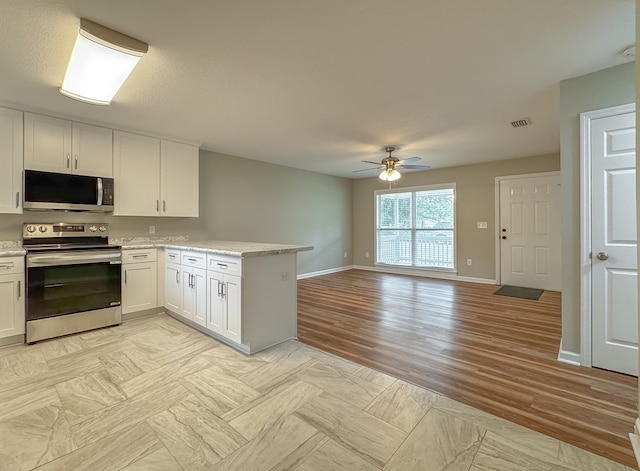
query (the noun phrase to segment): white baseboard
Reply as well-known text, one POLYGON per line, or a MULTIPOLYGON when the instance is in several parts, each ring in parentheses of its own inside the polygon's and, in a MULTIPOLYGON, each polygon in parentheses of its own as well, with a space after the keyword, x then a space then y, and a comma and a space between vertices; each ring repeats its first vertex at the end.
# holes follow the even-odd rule
POLYGON ((636 461, 640 467, 640 418, 636 418, 634 429, 634 433, 629 433, 629 437, 636 460, 636 461))
POLYGON ((564 350, 563 351, 561 347, 558 354, 558 361, 561 362, 578 366, 581 366, 581 354, 564 350))
POLYGON ((448 280, 466 282, 497 285, 496 279, 489 279, 461 276, 452 273, 435 271, 431 271, 416 269, 380 266, 365 266, 355 265, 351 268, 355 269, 372 271, 386 273, 400 274, 448 280))
POLYGON ((334 273, 345 271, 355 268, 351 265, 349 266, 345 266, 328 269, 300 274, 297 275, 297 280, 319 276, 334 273))

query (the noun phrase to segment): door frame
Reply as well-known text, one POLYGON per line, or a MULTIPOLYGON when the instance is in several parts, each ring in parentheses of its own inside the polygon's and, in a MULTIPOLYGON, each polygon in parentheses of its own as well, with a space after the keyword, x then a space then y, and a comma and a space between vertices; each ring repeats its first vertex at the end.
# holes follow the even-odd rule
POLYGON ((580 239, 580 335, 580 365, 592 368, 592 289, 591 230, 592 222, 591 213, 592 209, 591 202, 592 191, 591 184, 591 120, 609 117, 637 111, 635 103, 631 103, 622 105, 580 113, 580 239))
POLYGON ((500 233, 501 228, 500 209, 501 205, 500 194, 500 185, 502 181, 533 178, 541 177, 558 176, 562 175, 560 171, 551 171, 549 172, 544 172, 524 174, 499 176, 495 178, 495 254, 496 252, 495 261, 496 284, 501 285, 501 242, 500 233))

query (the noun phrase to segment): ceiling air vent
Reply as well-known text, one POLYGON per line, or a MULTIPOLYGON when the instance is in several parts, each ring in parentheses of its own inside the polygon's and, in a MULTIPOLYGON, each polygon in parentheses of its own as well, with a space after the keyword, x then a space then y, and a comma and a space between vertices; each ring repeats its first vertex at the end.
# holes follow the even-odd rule
POLYGON ((525 119, 515 120, 517 121, 512 121, 511 124, 513 128, 523 127, 531 124, 531 122, 529 118, 523 118, 525 119))

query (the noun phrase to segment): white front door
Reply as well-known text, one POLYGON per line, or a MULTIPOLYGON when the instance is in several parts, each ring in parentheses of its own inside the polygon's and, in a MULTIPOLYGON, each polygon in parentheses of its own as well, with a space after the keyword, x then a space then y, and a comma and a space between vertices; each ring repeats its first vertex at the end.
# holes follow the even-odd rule
POLYGON ((638 374, 637 232, 636 228, 635 111, 591 120, 591 253, 592 305, 592 366, 634 375, 638 374))
POLYGON ((500 202, 500 284, 559 291, 561 290, 561 265, 560 248, 561 244, 560 211, 560 174, 536 176, 499 180, 500 202))

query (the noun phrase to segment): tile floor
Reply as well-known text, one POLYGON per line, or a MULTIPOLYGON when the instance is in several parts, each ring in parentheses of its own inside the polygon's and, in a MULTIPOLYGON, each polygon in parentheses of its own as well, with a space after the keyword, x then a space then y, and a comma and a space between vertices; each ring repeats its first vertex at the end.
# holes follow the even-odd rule
POLYGON ((523 470, 630 470, 626 467, 389 376, 291 341, 248 358, 163 314, 128 322, 120 326, 30 345, 0 348, 0 470, 109 470, 144 471, 169 470, 295 470, 299 471, 390 470, 450 471, 523 470))

